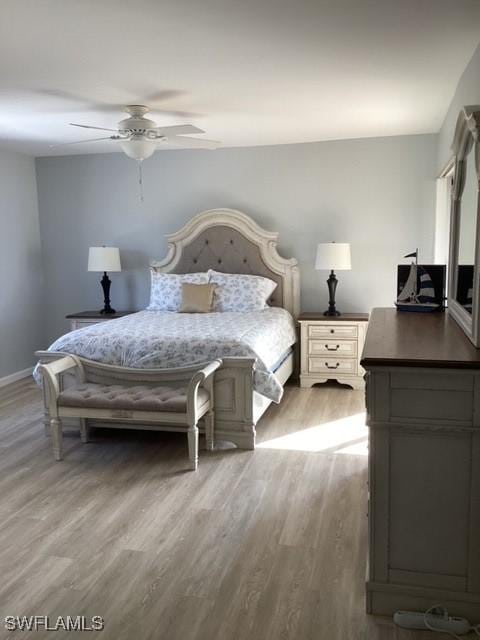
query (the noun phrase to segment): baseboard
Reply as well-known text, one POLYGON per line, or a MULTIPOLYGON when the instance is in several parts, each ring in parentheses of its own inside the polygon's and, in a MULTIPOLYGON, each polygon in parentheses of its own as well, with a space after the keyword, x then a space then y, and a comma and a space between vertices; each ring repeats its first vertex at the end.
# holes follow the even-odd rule
POLYGON ((0 378, 0 388, 32 375, 33 367, 28 367, 28 368, 0 378))

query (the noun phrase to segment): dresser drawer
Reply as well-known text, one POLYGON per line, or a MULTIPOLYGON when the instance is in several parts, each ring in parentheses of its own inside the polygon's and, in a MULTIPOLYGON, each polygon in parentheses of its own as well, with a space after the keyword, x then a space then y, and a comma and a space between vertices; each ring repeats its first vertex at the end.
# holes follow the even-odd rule
POLYGON ((309 357, 308 359, 309 373, 321 373, 325 375, 332 374, 353 375, 357 375, 357 361, 354 359, 348 359, 329 357, 309 357))
POLYGON ((417 422, 433 421, 438 422, 448 421, 472 424, 475 418, 474 405, 475 399, 474 388, 474 375, 467 373, 449 372, 442 369, 428 374, 418 372, 400 373, 390 373, 389 406, 390 421, 404 421, 411 420, 417 422))
POLYGON ((357 341, 353 340, 347 341, 324 339, 326 340, 312 339, 308 341, 309 355, 325 355, 329 356, 333 354, 336 356, 347 357, 356 357, 357 353, 357 341))
POLYGON ((320 338, 331 337, 352 339, 356 339, 358 335, 358 330, 356 325, 337 325, 333 326, 330 322, 323 325, 318 324, 316 325, 312 324, 308 326, 308 338, 320 338))

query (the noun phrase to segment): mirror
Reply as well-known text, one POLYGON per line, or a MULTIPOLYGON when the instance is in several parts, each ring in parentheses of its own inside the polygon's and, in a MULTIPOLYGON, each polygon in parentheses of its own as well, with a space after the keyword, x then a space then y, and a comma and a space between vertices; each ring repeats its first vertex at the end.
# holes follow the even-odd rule
POLYGON ((452 197, 450 234, 449 289, 448 305, 450 314, 458 323, 475 346, 480 347, 480 268, 479 187, 480 161, 479 139, 480 131, 480 107, 464 107, 458 117, 452 148, 454 152, 455 167, 452 197))
POLYGON ((472 313, 473 283, 475 256, 475 247, 477 220, 477 202, 478 194, 474 152, 473 138, 470 138, 470 144, 463 164, 464 178, 464 183, 458 210, 458 256, 455 297, 458 303, 470 314, 472 313))

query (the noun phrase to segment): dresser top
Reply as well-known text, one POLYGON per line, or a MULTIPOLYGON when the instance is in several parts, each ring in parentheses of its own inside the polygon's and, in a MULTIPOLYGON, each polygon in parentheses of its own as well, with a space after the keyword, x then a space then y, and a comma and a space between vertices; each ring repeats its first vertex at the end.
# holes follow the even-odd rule
POLYGON ((363 321, 367 322, 369 319, 369 313, 343 313, 338 316, 330 316, 326 315, 322 312, 304 312, 299 315, 298 320, 299 322, 304 321, 326 321, 324 322, 335 321, 356 322, 363 321))
POLYGON ((368 368, 374 366, 399 366, 480 369, 480 349, 476 349, 460 328, 447 312, 418 313, 410 312, 400 312, 393 308, 377 308, 372 311, 361 361, 362 366, 368 368))

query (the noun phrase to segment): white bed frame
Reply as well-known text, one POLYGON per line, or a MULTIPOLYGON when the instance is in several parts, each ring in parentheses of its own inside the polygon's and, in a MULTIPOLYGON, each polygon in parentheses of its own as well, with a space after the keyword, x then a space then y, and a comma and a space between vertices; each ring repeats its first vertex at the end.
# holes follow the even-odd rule
MULTIPOLYGON (((183 273, 197 271, 205 271, 210 268, 229 273, 249 273, 266 276, 276 281, 278 285, 270 301, 271 305, 286 308, 296 320, 299 313, 299 273, 297 260, 281 258, 277 250, 278 233, 264 230, 244 213, 230 209, 214 209, 197 214, 178 232, 166 236, 168 241, 168 250, 165 259, 151 263, 152 268, 167 273, 183 273)), ((254 359, 237 357, 223 359, 223 366, 216 372, 215 381, 216 414, 215 419, 215 440, 228 441, 243 449, 255 449, 256 424, 272 401, 253 390, 253 377, 254 359)), ((283 386, 294 370, 295 354, 291 353, 276 371, 276 375, 283 386)), ((41 352, 40 359, 44 362, 66 355, 53 352, 41 352)), ((117 366, 117 374, 121 374, 122 368, 117 366)), ((46 411, 45 421, 50 420, 46 411)))

